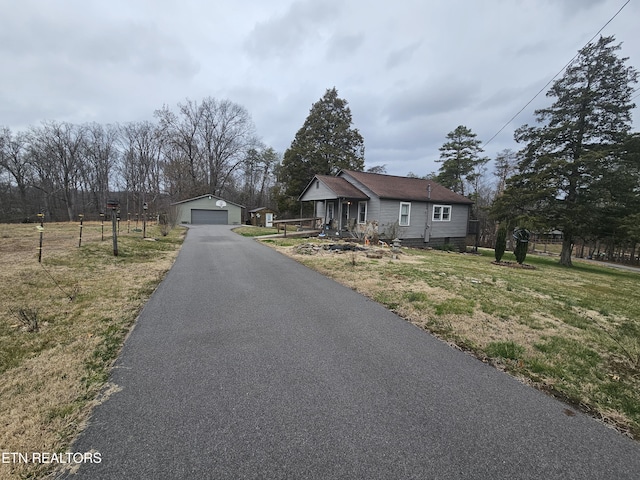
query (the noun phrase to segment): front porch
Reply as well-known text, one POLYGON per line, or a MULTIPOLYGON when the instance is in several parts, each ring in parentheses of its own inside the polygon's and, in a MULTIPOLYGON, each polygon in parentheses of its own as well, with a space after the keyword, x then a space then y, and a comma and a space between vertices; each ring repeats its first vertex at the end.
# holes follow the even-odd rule
POLYGON ((326 235, 341 237, 349 234, 355 230, 358 224, 365 224, 367 217, 367 202, 357 199, 339 198, 341 199, 330 199, 314 201, 314 215, 322 220, 319 227, 326 235))

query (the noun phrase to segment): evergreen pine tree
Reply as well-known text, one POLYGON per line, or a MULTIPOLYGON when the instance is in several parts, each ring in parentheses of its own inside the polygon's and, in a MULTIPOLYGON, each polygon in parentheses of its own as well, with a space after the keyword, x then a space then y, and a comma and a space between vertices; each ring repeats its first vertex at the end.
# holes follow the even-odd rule
POLYGON ((559 79, 555 81, 547 96, 556 98, 553 106, 535 111, 540 126, 532 127, 525 125, 516 131, 515 140, 526 145, 520 153, 518 173, 511 178, 503 195, 497 199, 494 212, 498 218, 506 218, 516 212, 519 219, 531 224, 541 225, 548 230, 557 229, 563 232, 561 264, 570 266, 572 249, 576 238, 591 233, 607 204, 602 191, 611 188, 611 176, 620 171, 619 156, 616 152, 627 137, 631 126, 633 84, 637 82, 637 72, 615 54, 621 45, 613 45, 614 37, 601 37, 598 41, 587 45, 559 79))
POLYGON ((460 124, 454 131, 448 133, 446 137, 447 141, 439 149, 441 153, 440 159, 436 161, 442 164, 438 172, 436 179, 440 184, 462 195, 468 194, 467 184, 474 182, 478 174, 478 170, 488 162, 488 158, 478 156, 484 151, 481 147, 481 141, 477 139, 477 135, 468 128, 460 124))
POLYGON ((315 174, 335 175, 342 169, 360 171, 364 170, 364 140, 358 130, 352 126, 352 116, 346 100, 339 98, 335 87, 327 90, 322 98, 312 105, 310 112, 303 125, 298 131, 290 147, 286 150, 279 172, 279 181, 283 187, 278 203, 281 211, 295 212, 296 200, 315 174))
POLYGON ((496 262, 500 262, 506 250, 506 244, 507 230, 505 225, 500 225, 497 233, 495 247, 495 256, 496 262))
POLYGON ((528 249, 528 244, 530 236, 529 231, 523 228, 516 228, 513 234, 514 244, 514 253, 516 260, 518 264, 523 264, 526 258, 527 253, 528 249))

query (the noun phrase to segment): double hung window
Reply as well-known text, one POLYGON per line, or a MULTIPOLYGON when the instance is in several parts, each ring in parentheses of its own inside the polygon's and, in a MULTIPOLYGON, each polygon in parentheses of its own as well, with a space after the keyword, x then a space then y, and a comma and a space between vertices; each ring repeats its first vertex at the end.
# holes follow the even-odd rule
POLYGON ((367 202, 363 201, 359 202, 358 203, 358 224, 362 224, 366 223, 367 215, 367 202))
POLYGON ((434 205, 433 210, 433 218, 432 216, 433 221, 451 221, 451 206, 441 205, 434 205))
POLYGON ((410 226, 410 217, 411 203, 405 202, 400 202, 399 221, 399 226, 410 226))

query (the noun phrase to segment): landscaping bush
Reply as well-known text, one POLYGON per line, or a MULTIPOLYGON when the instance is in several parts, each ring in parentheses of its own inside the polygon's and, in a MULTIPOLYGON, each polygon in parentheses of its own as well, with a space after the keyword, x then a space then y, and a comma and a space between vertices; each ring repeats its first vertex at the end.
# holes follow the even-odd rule
POLYGON ((523 228, 517 228, 514 230, 513 237, 515 242, 514 253, 516 260, 519 264, 523 264, 526 258, 527 253, 528 249, 528 243, 530 235, 529 231, 523 228))

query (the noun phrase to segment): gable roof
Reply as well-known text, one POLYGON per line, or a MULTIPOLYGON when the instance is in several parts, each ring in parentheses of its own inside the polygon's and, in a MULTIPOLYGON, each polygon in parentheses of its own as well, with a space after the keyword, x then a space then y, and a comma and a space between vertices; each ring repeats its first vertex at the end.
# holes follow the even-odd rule
POLYGON ((325 175, 316 175, 315 177, 323 183, 340 197, 366 200, 370 198, 368 196, 354 185, 342 177, 325 175))
POLYGON ((259 207, 251 210, 249 210, 249 213, 257 213, 266 210, 269 212, 273 212, 273 210, 267 207, 259 207))
POLYGON ((316 174, 300 195, 298 199, 300 200, 317 180, 323 184, 336 195, 336 198, 346 198, 358 200, 368 200, 369 196, 367 195, 351 183, 344 178, 336 176, 316 174))
POLYGON ((205 194, 200 196, 171 203, 170 205, 177 205, 190 202, 204 198, 207 198, 219 200, 223 200, 225 203, 233 205, 241 208, 245 208, 244 206, 224 199, 215 195, 209 194, 205 194))
POLYGON ((454 192, 432 180, 428 179, 395 176, 391 175, 362 172, 358 172, 349 170, 341 170, 338 174, 339 178, 347 175, 366 187, 381 198, 398 200, 451 203, 462 204, 473 204, 473 201, 468 198, 454 192))

